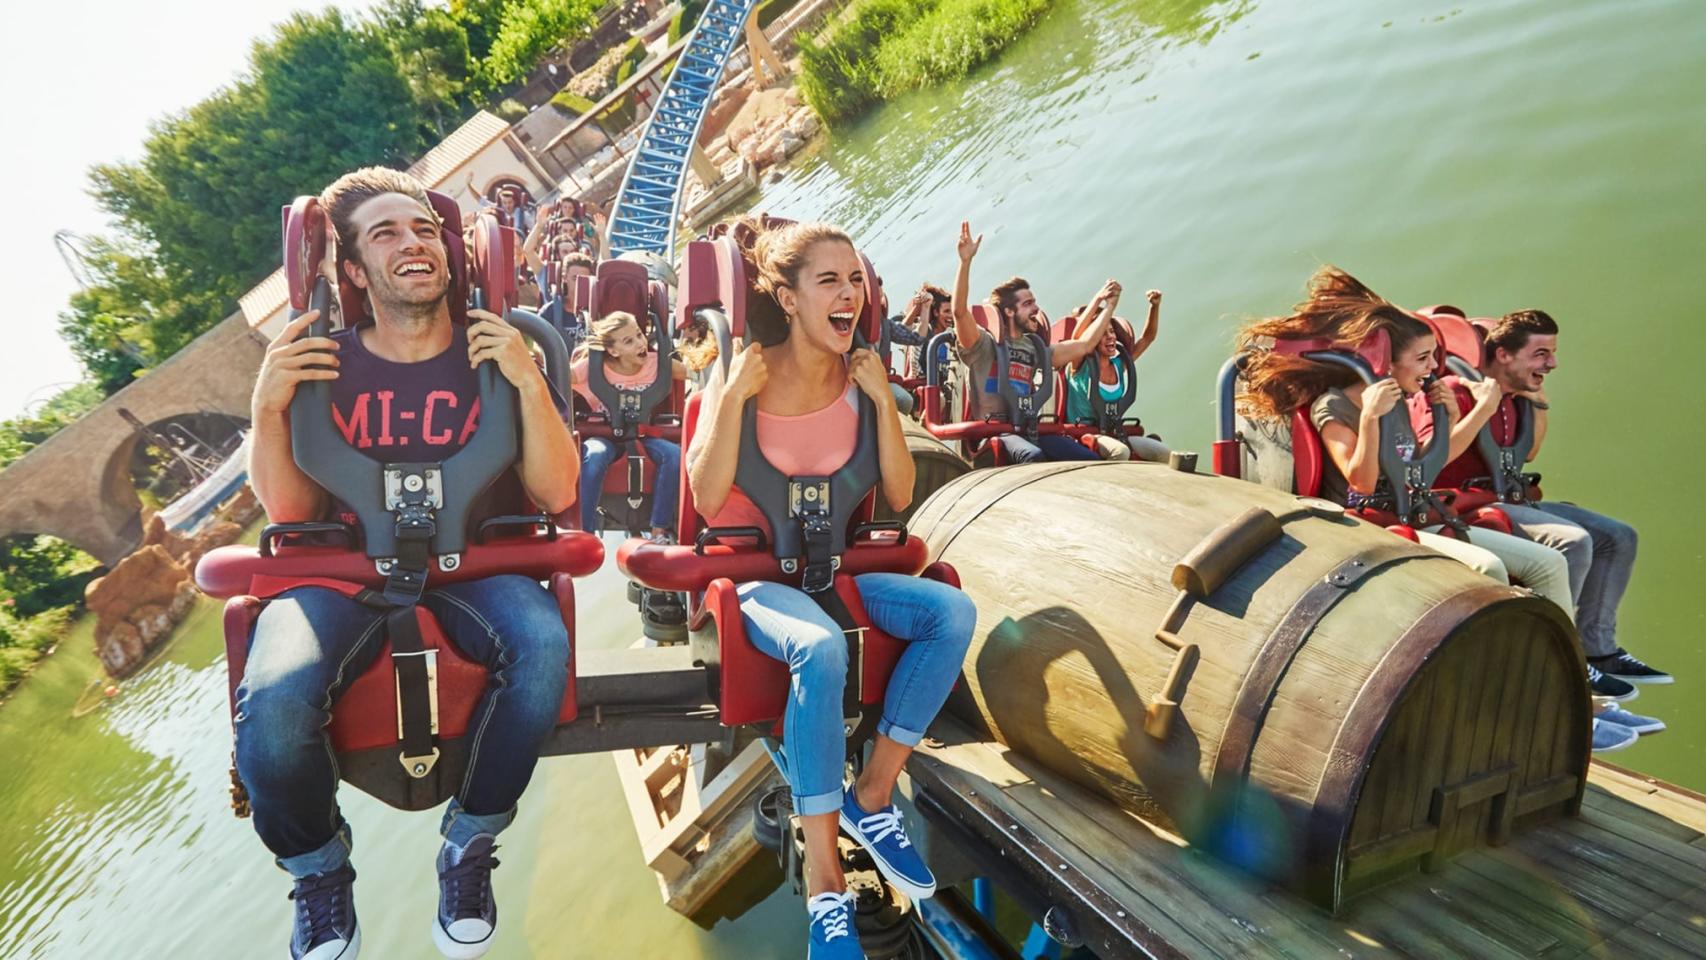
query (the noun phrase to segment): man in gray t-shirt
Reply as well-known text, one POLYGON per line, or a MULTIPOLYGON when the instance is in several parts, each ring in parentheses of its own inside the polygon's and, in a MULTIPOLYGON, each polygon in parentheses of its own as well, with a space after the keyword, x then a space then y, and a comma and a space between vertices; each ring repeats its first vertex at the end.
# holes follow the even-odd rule
MULTIPOLYGON (((1000 316, 1008 357, 1007 371, 997 370, 997 344, 995 338, 976 321, 969 306, 970 267, 983 238, 970 236, 969 223, 962 222, 958 243, 959 265, 952 299, 955 329, 956 353, 966 368, 968 396, 972 419, 1006 418, 1006 401, 999 395, 1000 377, 1007 376, 1016 394, 1029 395, 1035 388, 1040 360, 1027 333, 1048 328, 1028 283, 1017 276, 995 288, 991 299, 1000 316)), ((1068 435, 1040 435, 1034 442, 1016 434, 1005 434, 991 439, 1003 449, 1008 463, 1100 459, 1097 453, 1068 435)), ((1060 345, 1054 352, 1052 367, 1072 363, 1088 352, 1088 346, 1076 342, 1060 345)), ((1053 369, 1041 371, 1042 376, 1053 376, 1053 369)))

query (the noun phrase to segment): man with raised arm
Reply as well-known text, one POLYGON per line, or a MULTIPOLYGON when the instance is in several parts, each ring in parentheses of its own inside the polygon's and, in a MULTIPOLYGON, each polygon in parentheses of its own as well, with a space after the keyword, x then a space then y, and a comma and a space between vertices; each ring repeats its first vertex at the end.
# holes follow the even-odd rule
MULTIPOLYGON (((1625 523, 1568 502, 1543 500, 1529 503, 1500 504, 1518 535, 1559 550, 1567 560, 1572 596, 1576 598, 1576 622, 1588 662, 1591 687, 1596 694, 1622 700, 1635 697, 1634 683, 1672 683, 1672 677, 1628 654, 1616 641, 1616 614, 1632 575, 1637 549, 1637 532, 1625 523)), ((1467 414, 1453 431, 1451 447, 1455 456, 1436 480, 1436 486, 1456 488, 1490 477, 1490 470, 1473 441, 1483 423, 1497 442, 1508 446, 1517 439, 1519 415, 1514 398, 1526 398, 1533 418, 1533 442, 1527 460, 1537 458, 1547 431, 1549 406, 1544 392, 1544 378, 1557 368, 1558 327, 1554 319, 1541 310, 1520 310, 1503 316, 1486 334, 1482 384, 1453 384, 1460 410, 1467 414)), ((1423 443, 1431 430, 1431 421, 1412 403, 1411 414, 1423 443)))
MULTIPOLYGON (((420 181, 393 169, 367 168, 343 176, 320 198, 337 237, 337 270, 366 293, 373 320, 324 338, 302 336, 317 314, 312 311, 290 322, 266 351, 252 401, 251 483, 271 522, 313 521, 337 509, 330 495, 295 465, 288 409, 299 383, 329 379, 334 420, 349 443, 375 459, 445 460, 466 443, 479 425, 477 365, 492 362, 519 394, 520 452, 515 471, 527 495, 545 512, 563 512, 576 500, 578 462, 563 411, 519 332, 491 313, 471 309, 467 328, 451 321, 449 264, 440 222, 420 181)), ((376 657, 384 640, 384 612, 328 587, 302 585, 272 598, 256 621, 236 707, 236 765, 249 793, 256 831, 294 883, 295 920, 289 947, 292 960, 354 960, 361 942, 353 900, 352 836, 335 800, 339 775, 326 730, 333 703, 376 657)), ((477 958, 490 947, 497 923, 491 884, 495 836, 510 823, 565 694, 569 639, 554 599, 537 581, 510 574, 429 589, 420 598, 462 652, 488 669, 489 685, 471 718, 467 775, 444 815, 437 866, 440 893, 432 937, 444 956, 477 958)))
MULTIPOLYGON (((999 392, 999 376, 1009 377, 1013 390, 1024 396, 1033 390, 1039 359, 1027 334, 1037 331, 1046 338, 1048 322, 1026 280, 1017 276, 995 287, 989 299, 1000 315, 1009 362, 1007 371, 996 371, 996 339, 978 324, 969 306, 970 266, 981 245, 982 236, 972 237, 968 222, 962 222, 957 246, 959 263, 952 299, 957 355, 966 367, 972 419, 1006 417, 1007 407, 999 392)), ((1023 463, 1042 461, 1099 460, 1098 454, 1068 435, 1039 435, 1034 442, 1013 432, 991 438, 1004 449, 1008 462, 1023 463)), ((1082 336, 1052 348, 1052 368, 1074 364, 1093 351, 1112 316, 1110 297, 1117 301, 1117 284, 1110 280, 1096 295, 1085 314, 1096 318, 1082 336)), ((1051 368, 1042 375, 1053 376, 1051 368)))

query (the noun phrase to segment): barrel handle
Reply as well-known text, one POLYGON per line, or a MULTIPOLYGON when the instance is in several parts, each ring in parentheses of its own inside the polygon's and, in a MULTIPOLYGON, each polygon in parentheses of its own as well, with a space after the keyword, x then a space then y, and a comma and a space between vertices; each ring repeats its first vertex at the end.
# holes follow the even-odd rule
POLYGON ((1283 534, 1283 527, 1278 519, 1266 509, 1254 507, 1212 531, 1187 553, 1173 569, 1172 582, 1179 592, 1155 634, 1156 639, 1176 652, 1162 689, 1146 707, 1144 727, 1146 734, 1158 740, 1166 738, 1186 690, 1188 673, 1200 655, 1198 646, 1177 636, 1193 603, 1208 598, 1250 560, 1283 534))

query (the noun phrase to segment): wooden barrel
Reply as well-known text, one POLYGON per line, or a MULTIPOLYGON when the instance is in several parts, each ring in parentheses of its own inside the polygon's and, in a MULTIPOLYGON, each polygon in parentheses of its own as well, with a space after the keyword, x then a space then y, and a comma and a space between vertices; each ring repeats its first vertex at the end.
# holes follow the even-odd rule
POLYGON ((881 495, 877 495, 873 519, 909 521, 920 505, 935 491, 953 479, 966 473, 972 468, 955 450, 927 432, 923 426, 909 418, 903 417, 902 422, 908 448, 912 456, 916 468, 913 498, 907 509, 898 513, 892 510, 881 495))
POLYGON ((950 482, 918 509, 910 529, 957 569, 980 614, 977 632, 950 709, 1018 752, 1259 875, 1273 879, 1327 908, 1396 874, 1434 867, 1468 847, 1502 843, 1511 831, 1578 810, 1589 756, 1590 714, 1584 667, 1575 631, 1555 604, 1475 574, 1465 566, 1316 501, 1240 481, 1137 463, 1058 463, 975 471, 950 482))

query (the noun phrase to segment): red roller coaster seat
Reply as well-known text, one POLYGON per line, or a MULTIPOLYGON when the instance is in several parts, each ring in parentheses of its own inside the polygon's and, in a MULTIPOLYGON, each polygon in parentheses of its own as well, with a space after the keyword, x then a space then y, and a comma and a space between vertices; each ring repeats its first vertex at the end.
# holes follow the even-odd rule
MULTIPOLYGON (((759 651, 747 638, 736 592, 738 584, 762 579, 798 586, 799 574, 785 575, 777 556, 754 545, 711 543, 696 548, 695 541, 706 527, 690 492, 684 455, 678 528, 681 544, 665 544, 632 538, 618 549, 617 565, 628 577, 652 589, 682 591, 689 593, 689 628, 699 630, 710 620, 715 626, 716 646, 705 659, 716 659, 713 691, 723 725, 779 724, 788 699, 790 680, 788 665, 759 651)), ((920 539, 880 535, 848 544, 833 584, 856 624, 865 628, 860 686, 863 705, 878 705, 905 644, 872 626, 853 578, 867 572, 919 573, 957 585, 957 575, 944 563, 925 568, 927 547, 920 539)), ((744 335, 746 298, 754 296, 738 244, 729 236, 689 244, 680 273, 678 319, 689 319, 700 309, 716 309, 726 315, 733 338, 744 335)), ((690 448, 700 414, 700 394, 688 398, 682 425, 683 447, 690 448)), ((854 524, 870 521, 875 493, 874 489, 855 511, 854 524)), ((867 309, 860 324, 867 337, 881 319, 878 311, 867 309)), ((867 305, 876 275, 867 273, 867 305)))

